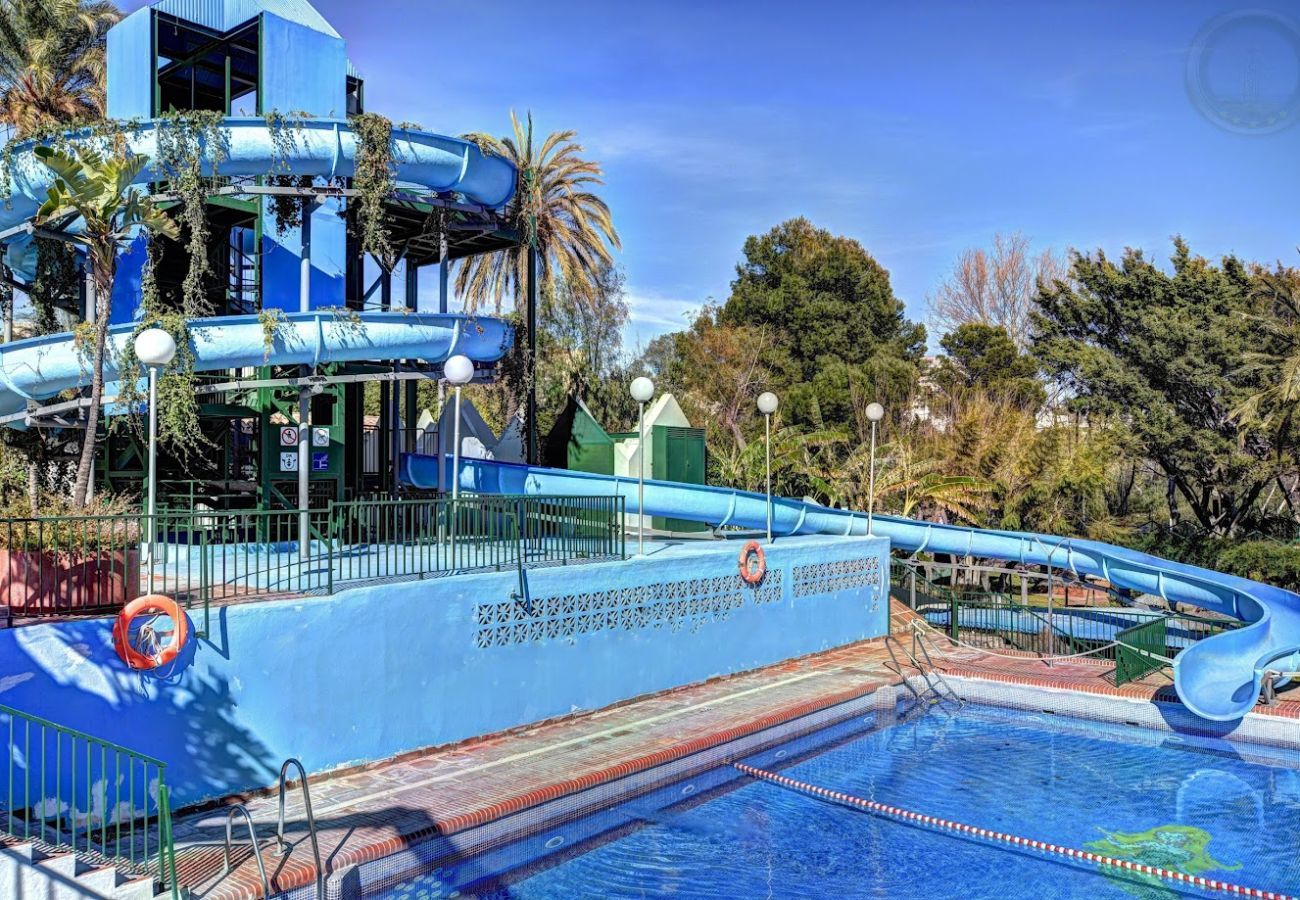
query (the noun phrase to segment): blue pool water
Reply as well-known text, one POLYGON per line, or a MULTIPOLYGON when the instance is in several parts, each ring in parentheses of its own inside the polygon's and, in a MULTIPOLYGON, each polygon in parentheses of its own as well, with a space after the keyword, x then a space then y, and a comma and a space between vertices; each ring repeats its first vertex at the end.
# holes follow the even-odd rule
MULTIPOLYGON (((969 706, 952 716, 935 711, 911 723, 866 729, 814 754, 796 743, 779 758, 771 751, 745 760, 800 780, 937 816, 1276 891, 1300 893, 1300 754, 991 707, 969 706)), ((740 779, 663 809, 646 808, 638 820, 585 845, 459 890, 426 875, 388 890, 383 896, 397 900, 456 896, 486 900, 549 898, 934 898, 1155 898, 1189 896, 1167 886, 907 825, 812 798, 769 783, 740 779)))

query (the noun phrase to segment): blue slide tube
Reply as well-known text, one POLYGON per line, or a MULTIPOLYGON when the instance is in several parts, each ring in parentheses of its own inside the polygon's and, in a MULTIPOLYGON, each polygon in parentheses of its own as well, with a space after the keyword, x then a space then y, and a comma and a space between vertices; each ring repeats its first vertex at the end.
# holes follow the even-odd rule
MULTIPOLYGON (((221 126, 222 144, 219 174, 230 177, 258 177, 273 174, 325 178, 352 177, 358 144, 347 120, 307 119, 283 126, 280 142, 263 118, 227 117, 221 126)), ((395 127, 392 133, 392 153, 398 183, 429 191, 459 193, 469 202, 492 208, 503 207, 513 195, 516 182, 516 168, 505 159, 484 154, 475 144, 466 140, 395 127)), ((0 211, 0 230, 24 223, 34 215, 53 180, 53 173, 31 153, 34 141, 17 145, 3 165, 9 166, 12 189, 8 202, 0 211)), ((142 187, 167 178, 157 169, 159 121, 146 121, 133 128, 127 127, 126 140, 129 150, 150 160, 135 182, 142 187)), ((80 139, 96 145, 89 132, 68 134, 74 144, 80 139)))
MULTIPOLYGON (((234 316, 192 320, 190 330, 195 372, 216 371, 275 364, 313 366, 324 363, 408 359, 437 363, 459 352, 478 362, 496 362, 512 344, 512 328, 500 319, 447 314, 420 314, 404 312, 315 311, 282 314, 272 344, 268 348, 262 323, 257 316, 234 316)), ((63 333, 0 345, 0 416, 23 411, 28 401, 45 402, 64 391, 89 385, 89 366, 75 346, 73 334, 63 333)), ((105 368, 105 382, 117 381, 117 360, 121 358, 138 326, 131 322, 110 329, 110 350, 105 368)))
MULTIPOLYGON (((873 533, 890 538, 893 548, 998 559, 1016 563, 1050 566, 1103 579, 1114 585, 1239 618, 1248 624, 1198 642, 1174 657, 1175 687, 1182 702, 1199 717, 1216 721, 1235 721, 1251 711, 1257 700, 1266 670, 1293 670, 1300 647, 1300 594, 1095 541, 931 523, 898 517, 875 515, 873 533)), ((463 460, 459 474, 460 490, 496 494, 622 495, 630 512, 636 512, 637 479, 478 460, 463 460)), ((738 490, 647 480, 644 514, 754 529, 766 528, 766 496, 738 490)), ((866 513, 833 509, 789 498, 774 498, 773 527, 777 534, 865 535, 868 529, 866 513)), ((437 487, 439 460, 434 456, 407 455, 403 462, 404 478, 412 487, 437 487)), ((444 461, 446 481, 450 485, 450 459, 444 461)))

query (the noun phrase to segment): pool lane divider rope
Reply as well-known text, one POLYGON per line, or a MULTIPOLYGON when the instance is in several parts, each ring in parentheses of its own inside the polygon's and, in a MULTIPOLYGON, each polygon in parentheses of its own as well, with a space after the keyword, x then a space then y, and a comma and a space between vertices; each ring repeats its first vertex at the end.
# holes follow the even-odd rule
POLYGON ((995 842, 1057 855, 1075 860, 1102 865, 1213 891, 1263 900, 1300 900, 1292 895, 1258 889, 1175 871, 1130 860, 1126 860, 948 820, 830 790, 767 770, 736 762, 732 766, 743 774, 817 797, 901 821, 959 833, 995 842))

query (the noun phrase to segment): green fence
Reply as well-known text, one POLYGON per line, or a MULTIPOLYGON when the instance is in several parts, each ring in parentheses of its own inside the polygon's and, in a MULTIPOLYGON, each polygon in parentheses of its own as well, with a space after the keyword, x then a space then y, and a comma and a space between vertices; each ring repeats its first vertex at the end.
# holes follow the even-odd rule
POLYGON ((353 501, 311 510, 160 511, 153 519, 140 515, 0 520, 0 603, 17 616, 95 614, 118 608, 141 594, 156 593, 174 597, 191 609, 256 597, 333 593, 340 584, 369 580, 424 577, 478 570, 522 570, 530 566, 624 558, 623 499, 617 496, 473 496, 353 501))
POLYGON ((965 645, 996 651, 1018 651, 1045 656, 1085 655, 1116 662, 1115 679, 1119 685, 1141 678, 1168 665, 1177 653, 1198 641, 1242 624, 1232 620, 1186 615, 1174 615, 1127 607, 1093 606, 1050 606, 1027 604, 1012 595, 971 586, 955 588, 926 580, 916 570, 896 560, 891 568, 891 595, 915 609, 929 623, 965 645))
POLYGON ((1163 617, 1122 630, 1117 636, 1118 644, 1116 658, 1115 681, 1119 685, 1140 679, 1170 664, 1173 660, 1166 657, 1168 638, 1168 623, 1163 617))
POLYGON ((36 842, 46 849, 73 850, 135 872, 153 874, 177 897, 176 870, 165 762, 40 718, 0 705, 0 726, 8 735, 6 778, 0 797, 4 797, 3 830, 12 839, 36 842))

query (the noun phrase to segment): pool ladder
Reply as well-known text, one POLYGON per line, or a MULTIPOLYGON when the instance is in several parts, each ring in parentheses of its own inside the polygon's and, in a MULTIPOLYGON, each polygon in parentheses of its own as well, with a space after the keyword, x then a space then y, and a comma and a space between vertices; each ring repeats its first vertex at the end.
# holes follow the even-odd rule
MULTIPOLYGON (((311 803, 307 774, 301 761, 296 758, 289 758, 282 765, 279 776, 278 791, 278 815, 276 839, 277 844, 276 855, 282 857, 289 854, 291 847, 284 837, 285 827, 286 795, 288 784, 288 772, 291 767, 296 768, 299 773, 309 834, 316 870, 316 896, 318 900, 324 897, 324 873, 318 843, 317 830, 311 803)), ((263 896, 268 898, 272 895, 260 847, 257 840, 255 824, 247 808, 241 803, 230 808, 226 818, 225 851, 225 865, 223 876, 231 872, 232 826, 236 815, 242 815, 247 825, 250 841, 263 889, 263 896)))
POLYGON ((916 702, 914 710, 927 711, 934 706, 938 706, 950 714, 964 707, 965 702, 953 689, 934 664, 927 645, 929 639, 918 622, 911 623, 911 647, 900 641, 892 633, 886 637, 886 647, 904 686, 913 696, 916 702), (904 656, 910 666, 918 672, 924 684, 924 690, 919 690, 904 672, 904 666, 900 661, 895 648, 904 656))

